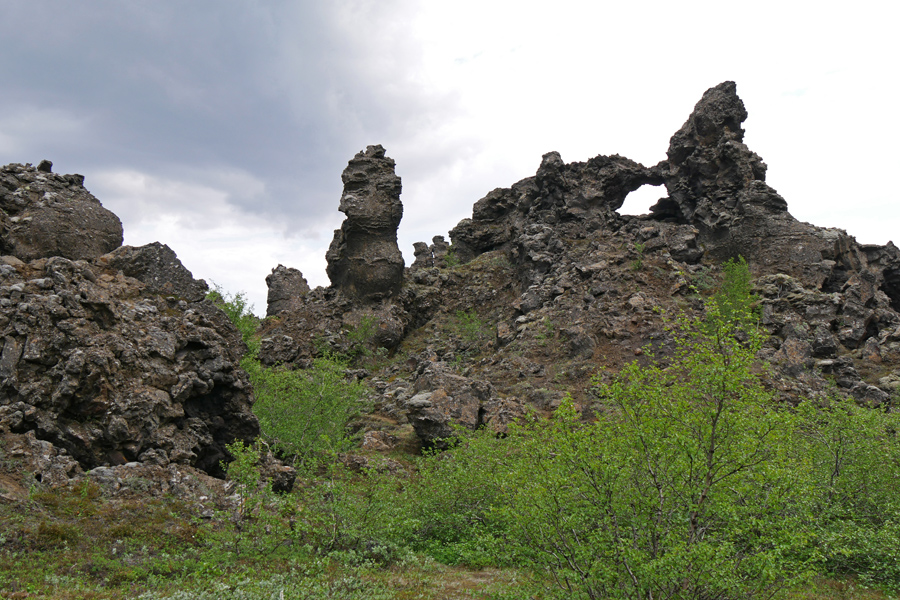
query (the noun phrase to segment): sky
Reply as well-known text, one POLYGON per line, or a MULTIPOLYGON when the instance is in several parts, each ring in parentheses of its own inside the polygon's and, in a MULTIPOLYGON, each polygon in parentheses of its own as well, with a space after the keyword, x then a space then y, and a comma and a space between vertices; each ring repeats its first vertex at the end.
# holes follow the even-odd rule
MULTIPOLYGON (((0 0, 0 164, 53 160, 55 172, 85 174, 85 186, 123 221, 126 244, 166 243, 194 275, 233 293, 244 291, 259 315, 266 312, 266 275, 279 264, 300 269, 312 286, 327 285, 325 252, 344 215, 337 211, 346 162, 369 144, 383 144, 402 178, 404 215, 397 237, 407 265, 413 261, 412 243, 448 233, 491 190, 533 175, 546 151, 559 151, 566 162, 583 161, 600 154, 620 154, 649 166, 664 159, 670 136, 680 128, 706 89, 733 79, 749 113, 744 142, 768 164, 767 182, 787 200, 790 213, 804 222, 845 229, 863 243, 899 242, 900 199, 893 181, 900 163, 900 121, 897 117, 900 3, 888 1, 683 1, 377 0, 150 0, 0 0)), ((621 212, 640 215, 665 192, 647 185, 629 196, 621 212)))

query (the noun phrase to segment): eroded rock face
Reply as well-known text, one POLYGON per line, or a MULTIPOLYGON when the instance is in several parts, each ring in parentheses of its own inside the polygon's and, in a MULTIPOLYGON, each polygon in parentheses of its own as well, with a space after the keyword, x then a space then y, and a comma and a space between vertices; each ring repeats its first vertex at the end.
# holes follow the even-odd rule
POLYGON ((149 291, 164 295, 170 295, 193 302, 203 300, 210 289, 204 280, 195 280, 191 272, 185 268, 173 250, 163 243, 156 242, 139 247, 124 246, 99 259, 113 269, 122 271, 124 275, 137 279, 144 283, 149 291))
POLYGON ((859 266, 858 245, 842 230, 820 228, 798 221, 787 212, 787 202, 765 182, 766 164, 743 143, 744 131, 741 126, 747 117, 747 112, 736 91, 736 83, 727 81, 706 91, 681 129, 672 136, 667 154, 668 159, 656 167, 664 176, 668 196, 650 209, 654 219, 693 225, 699 232, 699 241, 706 251, 707 258, 720 262, 739 255, 745 257, 756 274, 782 272, 801 279, 805 284, 820 287, 833 277, 835 268, 842 269, 841 263, 849 261, 859 266))
POLYGON ((327 273, 334 287, 350 298, 366 301, 376 301, 395 295, 399 290, 402 282, 404 262, 397 243, 397 231, 403 212, 400 200, 401 180, 395 173, 395 161, 385 156, 384 147, 370 146, 351 160, 342 175, 344 186, 339 208, 346 216, 341 228, 337 230, 326 256, 328 262, 327 273))
POLYGON ((744 131, 741 126, 748 115, 743 103, 737 95, 735 83, 729 81, 707 90, 682 128, 672 136, 667 154, 665 181, 669 196, 651 209, 658 219, 673 218, 682 222, 713 228, 730 225, 737 216, 748 212, 761 211, 772 214, 787 211, 787 203, 765 184, 766 165, 759 156, 750 150, 743 142, 744 131))
POLYGON ((265 279, 268 288, 266 316, 273 316, 294 306, 298 300, 310 290, 308 283, 299 270, 279 264, 265 279))
MULTIPOLYGON (((220 461, 226 458, 225 445, 237 439, 250 440, 259 434, 259 424, 250 410, 251 394, 247 376, 238 365, 243 348, 239 335, 222 312, 206 300, 184 300, 202 286, 192 280, 174 284, 174 294, 161 295, 158 274, 172 268, 166 247, 153 245, 104 256, 92 262, 55 257, 27 262, 8 260, 0 266, 0 329, 4 341, 0 361, 0 428, 22 434, 30 432, 38 439, 64 451, 84 469, 136 461, 164 466, 171 463, 190 465, 212 474, 221 474, 220 461), (149 284, 127 275, 127 271, 144 277, 149 284), (161 257, 163 264, 152 265, 152 257, 161 257)), ((179 269, 172 269, 168 284, 179 279, 179 269)))
POLYGON ((122 224, 116 215, 103 207, 98 200, 83 187, 84 176, 53 174, 50 170, 52 163, 45 161, 38 167, 13 163, 0 168, 0 253, 15 256, 24 261, 59 256, 72 260, 93 259, 122 245, 123 238, 122 224))
POLYGON ((628 194, 645 184, 658 185, 664 182, 660 173, 621 156, 597 156, 584 163, 565 163, 556 151, 544 155, 536 175, 518 182, 510 188, 494 190, 474 204, 472 218, 461 221, 450 233, 456 257, 464 263, 485 252, 506 247, 513 243, 532 225, 541 224, 553 227, 559 235, 577 235, 606 226, 617 219, 617 211, 623 204, 628 194))

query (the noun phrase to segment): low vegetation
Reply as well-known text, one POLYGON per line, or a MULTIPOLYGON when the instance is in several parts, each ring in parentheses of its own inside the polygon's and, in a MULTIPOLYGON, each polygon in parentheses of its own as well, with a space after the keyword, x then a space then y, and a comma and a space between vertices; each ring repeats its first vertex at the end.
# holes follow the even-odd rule
MULTIPOLYGON (((364 405, 365 387, 346 375, 346 362, 325 354, 304 370, 263 367, 256 358, 255 323, 241 297, 219 293, 218 301, 243 333, 249 349, 242 365, 251 375, 264 436, 258 445, 232 444, 228 476, 234 486, 212 519, 198 519, 191 506, 173 500, 111 501, 89 485, 50 492, 34 490, 26 504, 0 506, 5 525, 0 541, 0 586, 6 597, 105 598, 569 598, 582 599, 887 598, 900 591, 900 500, 895 490, 900 472, 900 417, 888 411, 863 408, 835 396, 786 405, 767 386, 756 353, 763 341, 745 262, 728 262, 720 290, 707 300, 702 318, 674 317, 669 324, 675 352, 628 365, 619 373, 595 377, 588 393, 592 418, 586 418, 569 397, 549 419, 532 415, 500 437, 483 432, 462 432, 452 449, 409 459, 405 470, 384 468, 376 459, 354 472, 338 459, 354 442, 348 426, 364 405), (291 494, 275 494, 260 472, 259 456, 268 447, 300 468, 300 479, 291 494)), ((486 327, 472 312, 454 315, 459 336, 479 340, 486 327)))

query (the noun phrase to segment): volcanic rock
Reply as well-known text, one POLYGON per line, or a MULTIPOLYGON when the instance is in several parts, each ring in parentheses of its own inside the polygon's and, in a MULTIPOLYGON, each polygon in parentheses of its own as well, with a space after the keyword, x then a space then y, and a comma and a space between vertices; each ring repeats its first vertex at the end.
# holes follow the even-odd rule
POLYGON ((616 155, 595 157, 584 163, 565 163, 556 151, 544 155, 540 166, 535 176, 521 181, 506 189, 496 189, 474 204, 472 218, 463 220, 449 232, 457 258, 464 263, 487 251, 511 246, 531 225, 542 224, 553 228, 557 235, 583 235, 585 231, 600 228, 615 219, 628 194, 645 184, 658 185, 664 181, 659 173, 629 159, 616 155))
POLYGON ((279 264, 265 279, 268 288, 266 316, 273 316, 292 307, 300 297, 304 296, 310 289, 308 283, 299 270, 279 264))
POLYGON ((525 414, 520 402, 499 398, 495 389, 488 381, 469 378, 452 373, 446 364, 439 362, 425 361, 419 366, 414 388, 415 395, 407 401, 406 406, 409 412, 409 421, 426 447, 447 448, 455 434, 453 426, 461 426, 473 431, 481 427, 486 427, 498 433, 505 433, 509 424, 525 414))
POLYGON ((146 285, 148 290, 163 295, 172 295, 192 302, 196 302, 204 299, 209 290, 208 286, 204 280, 195 280, 191 272, 185 268, 173 250, 163 243, 156 242, 139 247, 124 246, 101 258, 110 268, 122 271, 124 275, 137 279, 146 285))
POLYGON ((339 208, 346 216, 341 229, 336 231, 327 254, 327 273, 334 287, 350 298, 368 302, 380 300, 395 295, 399 290, 403 279, 404 260, 397 244, 397 231, 403 211, 400 199, 401 179, 395 173, 395 162, 386 156, 382 145, 370 146, 350 160, 342 175, 344 186, 339 208))
POLYGON ((123 239, 122 224, 116 215, 101 206, 100 202, 83 187, 84 176, 54 174, 50 172, 52 163, 44 161, 39 169, 30 165, 12 164, 0 168, 0 253, 15 256, 23 261, 60 256, 71 260, 92 259, 120 247, 123 239))
POLYGON ((239 334, 224 314, 207 300, 198 300, 201 283, 193 281, 165 246, 127 248, 91 262, 60 257, 0 265, 0 329, 4 344, 0 358, 0 428, 19 434, 33 433, 36 439, 53 445, 85 469, 141 461, 162 466, 173 463, 193 466, 212 474, 222 475, 220 461, 227 458, 225 445, 237 439, 252 441, 259 433, 259 424, 250 410, 252 398, 246 373, 237 366, 244 348, 239 334), (124 269, 144 277, 150 284, 124 274, 124 269))

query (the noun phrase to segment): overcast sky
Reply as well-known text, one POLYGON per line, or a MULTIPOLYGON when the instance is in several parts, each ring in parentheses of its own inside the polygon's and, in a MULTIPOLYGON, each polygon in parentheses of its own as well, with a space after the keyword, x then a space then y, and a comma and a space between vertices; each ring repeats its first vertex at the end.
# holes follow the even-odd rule
MULTIPOLYGON (((54 172, 85 174, 85 186, 123 220, 126 244, 167 243, 195 275, 233 291, 245 290, 259 313, 265 314, 265 276, 279 263, 301 269, 312 285, 327 285, 324 254, 344 216, 337 211, 346 161, 369 144, 383 144, 402 178, 404 213, 398 239, 407 264, 413 260, 412 243, 445 234, 488 192, 534 174, 544 153, 556 149, 568 163, 615 152, 651 166, 664 158, 670 136, 681 126, 706 88, 733 79, 749 113, 744 141, 768 163, 768 182, 785 198, 794 217, 818 225, 844 228, 863 243, 899 242, 900 202, 893 180, 898 174, 900 128, 897 117, 900 2, 806 2, 544 1, 264 0, 128 1, 0 0, 0 163, 54 161, 54 172)), ((623 212, 643 213, 663 191, 647 187, 631 195, 623 212)))

